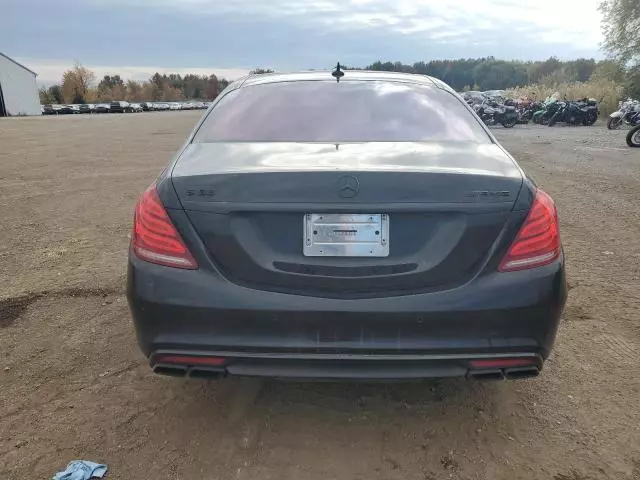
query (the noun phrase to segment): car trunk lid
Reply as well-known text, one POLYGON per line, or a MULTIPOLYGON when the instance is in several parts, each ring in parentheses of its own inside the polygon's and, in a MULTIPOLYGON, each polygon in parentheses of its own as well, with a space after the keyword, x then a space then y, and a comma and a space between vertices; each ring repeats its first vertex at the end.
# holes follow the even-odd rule
MULTIPOLYGON (((522 184, 522 173, 509 156, 496 144, 357 143, 336 145, 295 143, 208 143, 189 145, 172 172, 173 184, 184 209, 217 266, 230 280, 257 288, 308 295, 354 297, 451 288, 471 279, 486 260, 512 209, 522 184), (311 214, 339 214, 385 216, 388 222, 388 244, 381 256, 367 257, 309 255, 305 245, 308 219, 311 214)), ((339 235, 352 230, 341 225, 339 235)))

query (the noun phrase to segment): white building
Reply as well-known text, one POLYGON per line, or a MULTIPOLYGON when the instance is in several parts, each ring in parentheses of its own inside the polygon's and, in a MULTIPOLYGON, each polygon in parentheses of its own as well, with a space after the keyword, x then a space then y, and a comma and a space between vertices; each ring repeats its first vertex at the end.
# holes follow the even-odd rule
POLYGON ((0 52, 0 116, 41 115, 41 110, 38 89, 36 83, 36 78, 37 74, 9 57, 0 52))

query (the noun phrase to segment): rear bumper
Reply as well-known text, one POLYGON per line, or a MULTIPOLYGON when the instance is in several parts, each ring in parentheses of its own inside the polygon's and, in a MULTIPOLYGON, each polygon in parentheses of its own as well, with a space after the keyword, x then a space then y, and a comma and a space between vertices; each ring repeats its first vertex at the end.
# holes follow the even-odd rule
POLYGON ((478 278, 461 287, 446 291, 415 295, 347 300, 300 296, 255 290, 234 284, 210 271, 185 271, 146 263, 130 255, 127 293, 140 347, 158 373, 171 373, 196 376, 239 375, 306 378, 391 379, 474 375, 484 370, 497 376, 510 373, 506 368, 479 369, 472 366, 473 359, 502 358, 529 358, 531 369, 539 370, 552 348, 567 293, 562 258, 550 265, 528 271, 494 274, 478 278), (224 365, 210 366, 170 365, 163 363, 161 356, 168 354, 224 357, 224 365))
POLYGON ((542 368, 543 360, 538 354, 529 353, 519 354, 449 355, 369 355, 321 354, 290 354, 213 351, 189 351, 161 350, 153 353, 149 360, 154 372, 166 375, 199 378, 222 378, 228 375, 241 376, 326 380, 399 380, 465 376, 476 379, 512 379, 536 376, 542 368), (193 356, 197 359, 221 360, 221 365, 193 364, 193 356), (490 361, 491 366, 473 364, 479 361, 490 361), (514 361, 522 363, 512 367, 514 361))

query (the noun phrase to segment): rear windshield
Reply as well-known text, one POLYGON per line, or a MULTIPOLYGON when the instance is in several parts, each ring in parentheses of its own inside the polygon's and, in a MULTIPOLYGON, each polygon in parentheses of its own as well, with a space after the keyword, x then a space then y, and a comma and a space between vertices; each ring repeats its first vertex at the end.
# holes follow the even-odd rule
POLYGON ((211 111, 195 136, 194 142, 323 142, 336 143, 359 142, 401 142, 443 141, 487 143, 491 141, 476 119, 454 95, 435 87, 396 82, 366 81, 343 81, 339 83, 332 81, 305 81, 262 84, 243 87, 227 93, 211 111))

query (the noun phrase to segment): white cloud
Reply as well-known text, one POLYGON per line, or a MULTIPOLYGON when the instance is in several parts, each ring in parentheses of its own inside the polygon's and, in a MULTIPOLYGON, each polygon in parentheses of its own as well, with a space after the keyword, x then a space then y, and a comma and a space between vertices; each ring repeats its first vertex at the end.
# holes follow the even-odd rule
MULTIPOLYGON (((537 31, 534 42, 565 44, 582 49, 597 48, 602 39, 598 6, 601 0, 447 0, 443 2, 430 0, 290 0, 227 0, 223 2, 210 0, 139 0, 144 4, 207 14, 240 13, 280 19, 285 22, 287 18, 306 23, 324 23, 328 29, 349 26, 353 28, 384 28, 404 34, 420 34, 430 39, 430 32, 438 31, 436 38, 463 36, 463 30, 490 32, 492 25, 497 31, 511 28, 516 32, 525 30, 530 32, 537 31)), ((521 39, 516 36, 512 41, 517 42, 521 39)), ((93 0, 101 3, 108 0, 93 0)))
MULTIPOLYGON (((84 64, 84 66, 94 72, 98 81, 105 75, 120 75, 125 81, 131 79, 139 81, 146 80, 156 72, 161 74, 178 73, 182 75, 186 74, 209 75, 214 74, 220 78, 225 78, 229 80, 234 80, 248 73, 250 69, 234 68, 196 67, 192 68, 182 67, 138 66, 112 66, 84 64)), ((37 80, 39 84, 48 85, 60 82, 64 72, 73 66, 74 60, 57 60, 19 57, 15 59, 38 74, 37 80)))
POLYGON ((340 60, 351 66, 363 66, 378 60, 396 60, 408 63, 441 58, 489 56, 510 59, 543 59, 551 55, 566 59, 582 56, 597 56, 601 40, 599 0, 347 0, 163 0, 57 0, 56 7, 74 5, 79 14, 77 22, 66 15, 42 25, 22 22, 20 32, 10 30, 18 22, 6 22, 9 27, 0 32, 0 43, 14 45, 16 59, 38 73, 40 84, 59 83, 63 72, 73 65, 73 58, 78 58, 100 78, 106 74, 118 74, 127 79, 147 80, 154 72, 212 74, 231 79, 238 78, 261 62, 275 69, 321 68, 340 60), (97 12, 104 14, 113 35, 83 29, 87 24, 80 14, 93 18, 97 12), (130 28, 141 18, 148 19, 149 28, 130 28), (27 27, 40 33, 31 35, 21 31, 27 27), (215 64, 235 68, 215 68, 215 64), (87 42, 77 42, 76 38, 84 38, 87 42), (53 52, 54 58, 43 58, 53 52))

